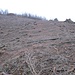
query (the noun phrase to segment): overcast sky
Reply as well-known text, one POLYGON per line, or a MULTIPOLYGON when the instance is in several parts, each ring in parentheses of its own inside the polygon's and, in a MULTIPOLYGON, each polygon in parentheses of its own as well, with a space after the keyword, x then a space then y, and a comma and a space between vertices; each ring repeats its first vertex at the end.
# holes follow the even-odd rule
POLYGON ((0 9, 4 9, 2 10, 8 9, 9 12, 14 13, 20 13, 29 12, 27 13, 37 14, 39 16, 43 16, 47 18, 48 19, 50 19, 59 18, 57 19, 62 21, 66 19, 67 18, 71 18, 74 22, 75 20, 75 0, 0 0, 0 9))

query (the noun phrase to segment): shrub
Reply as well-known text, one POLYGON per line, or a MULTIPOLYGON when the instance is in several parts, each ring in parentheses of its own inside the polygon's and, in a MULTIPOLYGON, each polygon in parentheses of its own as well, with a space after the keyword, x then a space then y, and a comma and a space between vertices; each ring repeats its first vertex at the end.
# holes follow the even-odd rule
POLYGON ((57 17, 56 19, 55 17, 54 21, 58 21, 57 17))
POLYGON ((74 22, 70 19, 67 19, 63 22, 73 23, 75 23, 75 22, 74 22))

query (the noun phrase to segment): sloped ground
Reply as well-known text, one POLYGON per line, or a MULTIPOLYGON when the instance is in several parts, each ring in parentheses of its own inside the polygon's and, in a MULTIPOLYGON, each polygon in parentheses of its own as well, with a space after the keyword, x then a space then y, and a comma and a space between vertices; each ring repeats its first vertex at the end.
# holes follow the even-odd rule
POLYGON ((53 21, 47 21, 37 20, 29 19, 17 16, 6 16, 0 15, 0 74, 3 75, 75 75, 75 24, 63 22, 53 21))

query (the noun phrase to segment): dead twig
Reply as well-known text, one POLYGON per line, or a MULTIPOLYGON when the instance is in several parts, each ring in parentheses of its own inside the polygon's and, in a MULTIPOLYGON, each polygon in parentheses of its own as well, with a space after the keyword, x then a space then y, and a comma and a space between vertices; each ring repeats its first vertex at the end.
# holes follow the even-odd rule
POLYGON ((74 72, 75 68, 75 67, 72 67, 71 69, 67 71, 68 73, 73 72, 74 72))

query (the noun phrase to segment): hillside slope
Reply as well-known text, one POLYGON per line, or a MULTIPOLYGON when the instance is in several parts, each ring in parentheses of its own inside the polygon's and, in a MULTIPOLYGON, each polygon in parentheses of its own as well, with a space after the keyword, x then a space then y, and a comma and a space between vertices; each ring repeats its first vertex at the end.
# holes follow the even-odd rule
POLYGON ((75 24, 70 23, 66 22, 52 21, 48 21, 36 20, 22 17, 18 16, 8 16, 0 15, 0 74, 3 75, 37 75, 75 75, 75 24))

